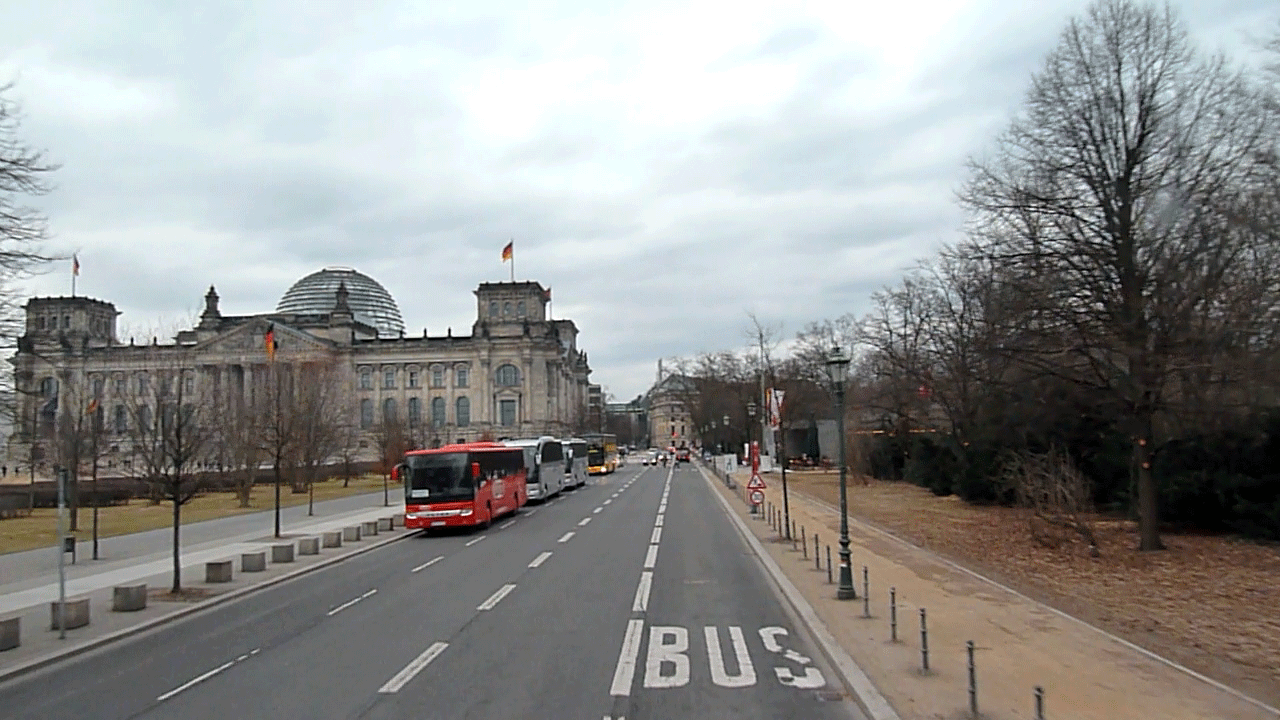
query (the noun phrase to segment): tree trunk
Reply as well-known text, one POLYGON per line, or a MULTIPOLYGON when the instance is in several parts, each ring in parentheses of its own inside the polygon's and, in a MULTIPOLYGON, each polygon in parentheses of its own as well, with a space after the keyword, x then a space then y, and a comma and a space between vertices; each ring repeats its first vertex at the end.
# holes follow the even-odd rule
POLYGON ((279 457, 274 464, 273 474, 274 486, 274 535, 277 539, 281 537, 281 486, 282 482, 279 457))
POLYGON ((1165 546, 1161 540, 1159 528, 1159 497, 1158 488, 1151 468, 1152 452, 1152 418, 1149 409, 1139 412, 1138 423, 1139 430, 1134 445, 1134 462, 1136 466, 1139 515, 1139 551, 1164 550, 1165 546))
POLYGON ((69 530, 73 533, 79 530, 78 523, 79 498, 78 487, 78 475, 75 468, 68 473, 71 480, 68 489, 68 505, 70 509, 70 523, 69 530))
POLYGON ((179 481, 175 486, 172 494, 173 510, 172 557, 173 580, 171 594, 178 595, 182 592, 181 577, 180 548, 180 514, 181 506, 180 497, 181 487, 179 481))

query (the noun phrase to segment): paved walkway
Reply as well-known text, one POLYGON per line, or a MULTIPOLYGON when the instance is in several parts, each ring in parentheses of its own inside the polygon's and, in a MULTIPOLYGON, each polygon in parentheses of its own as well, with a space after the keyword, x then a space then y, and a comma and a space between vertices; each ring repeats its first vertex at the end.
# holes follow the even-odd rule
MULTIPOLYGON (((837 579, 839 510, 795 491, 790 496, 791 517, 807 536, 803 545, 783 540, 766 517, 750 519, 747 525, 839 642, 902 718, 970 718, 966 640, 975 642, 977 701, 982 718, 989 720, 1034 718, 1034 687, 1041 686, 1045 693, 1045 717, 1079 720, 1220 719, 1277 720, 1279 712, 965 569, 938 556, 850 517, 850 535, 857 600, 837 601, 834 585, 827 583, 826 552, 829 547, 837 579), (927 609, 929 670, 922 670, 920 609, 927 609), (897 642, 891 640, 889 588, 896 589, 897 642), (863 567, 870 584, 869 604, 863 603, 863 567), (820 566, 815 564, 813 534, 819 535, 820 566)), ((739 472, 735 491, 716 483, 742 517, 750 517, 744 497, 749 473, 739 472)), ((781 506, 781 490, 772 486, 765 491, 767 503, 781 506)), ((765 474, 765 481, 777 484, 775 475, 765 474)))
MULTIPOLYGON (((66 558, 67 594, 71 595, 85 593, 162 573, 171 568, 171 527, 100 539, 100 561, 89 560, 91 553, 90 542, 79 543, 77 564, 70 565, 70 554, 66 558)), ((272 539, 274 528, 274 512, 266 511, 192 523, 181 528, 183 568, 200 565, 207 561, 237 554, 250 546, 258 547, 272 539)), ((54 547, 0 555, 0 615, 57 599, 58 553, 54 547)), ((316 534, 325 530, 402 512, 403 506, 383 506, 383 493, 377 492, 315 503, 315 516, 308 516, 306 506, 282 508, 282 533, 286 535, 316 534)))

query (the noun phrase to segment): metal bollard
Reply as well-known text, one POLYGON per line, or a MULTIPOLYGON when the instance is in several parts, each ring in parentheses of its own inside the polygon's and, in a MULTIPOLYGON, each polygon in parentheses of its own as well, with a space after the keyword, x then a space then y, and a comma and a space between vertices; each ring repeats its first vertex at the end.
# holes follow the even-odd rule
POLYGON ((1044 711, 1044 691, 1041 686, 1037 686, 1034 688, 1035 708, 1035 720, 1045 720, 1044 711))
POLYGON ((966 642, 966 646, 968 667, 968 687, 970 714, 974 717, 978 717, 976 674, 974 649, 974 644, 971 640, 966 642))
POLYGON ((821 571, 821 555, 819 550, 820 546, 819 541, 819 537, 816 532, 814 536, 815 560, 815 569, 821 571))
POLYGON ((926 608, 920 608, 920 615, 921 641, 921 648, 922 670, 927 673, 929 669, 927 631, 926 612, 926 608))
POLYGON ((805 529, 803 525, 801 525, 801 531, 800 535, 801 547, 804 559, 807 559, 807 537, 805 533, 805 529))
POLYGON ((794 519, 790 522, 790 538, 792 542, 793 550, 796 549, 796 523, 794 519))
POLYGON ((863 572, 863 578, 864 590, 863 594, 864 606, 864 618, 869 618, 871 617, 869 609, 869 572, 868 567, 864 565, 863 572))
POLYGON ((890 592, 890 615, 891 637, 891 642, 898 642, 897 631, 896 591, 896 587, 891 587, 890 592))
POLYGON ((826 548, 826 563, 827 581, 829 585, 833 583, 831 553, 831 549, 829 545, 826 548))

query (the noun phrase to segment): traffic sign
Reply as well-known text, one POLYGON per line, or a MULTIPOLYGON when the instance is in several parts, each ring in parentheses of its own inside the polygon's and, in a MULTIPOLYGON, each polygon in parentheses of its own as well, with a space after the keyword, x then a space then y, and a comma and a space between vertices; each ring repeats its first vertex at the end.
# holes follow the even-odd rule
POLYGON ((757 474, 753 474, 747 486, 748 489, 755 490, 762 490, 767 487, 762 478, 757 474))
POLYGON ((763 504, 765 497, 763 491, 756 489, 758 490, 752 490, 750 494, 750 499, 753 505, 758 505, 763 504))

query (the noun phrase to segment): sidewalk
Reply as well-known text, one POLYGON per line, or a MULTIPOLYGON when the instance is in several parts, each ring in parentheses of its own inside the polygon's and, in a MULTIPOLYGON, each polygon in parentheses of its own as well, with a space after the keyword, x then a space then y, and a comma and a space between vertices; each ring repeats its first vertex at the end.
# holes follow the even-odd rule
MULTIPOLYGON (((850 517, 849 528, 857 600, 835 600, 835 585, 827 583, 826 548, 830 548, 834 579, 838 581, 839 510, 797 492, 790 493, 790 513, 798 532, 803 525, 806 543, 783 541, 766 515, 752 519, 744 494, 750 472, 736 472, 737 490, 730 490, 707 468, 715 485, 756 536, 842 646, 902 718, 954 719, 970 717, 966 641, 974 641, 978 717, 994 720, 1034 718, 1034 687, 1044 688, 1045 717, 1078 720, 1220 719, 1277 720, 1279 713, 1068 616, 850 517), (927 609, 929 670, 922 671, 920 609, 927 609), (896 589, 898 643, 890 640, 889 588, 896 589), (870 582, 869 618, 864 618, 863 567, 870 582), (813 536, 819 534, 821 571, 815 566, 813 536)), ((766 503, 781 507, 780 488, 765 489, 766 503)), ((765 483, 778 484, 777 474, 765 474, 765 483)))
POLYGON ((32 551, 42 556, 48 571, 20 578, 10 574, 34 563, 30 552, 0 556, 0 596, 0 621, 19 617, 21 646, 0 653, 0 679, 38 667, 60 658, 82 652, 263 587, 367 551, 409 535, 400 522, 388 527, 403 507, 382 505, 382 493, 330 501, 316 506, 316 517, 295 513, 286 521, 282 510, 282 539, 274 538, 271 512, 206 521, 183 527, 183 536, 205 538, 204 543, 184 544, 181 558, 184 588, 196 593, 195 600, 175 601, 164 596, 172 582, 171 530, 151 531, 102 540, 103 546, 114 540, 109 561, 79 560, 76 566, 67 565, 66 595, 68 599, 90 598, 90 625, 68 631, 66 640, 59 640, 57 630, 51 630, 51 605, 58 597, 56 549, 32 551), (324 532, 381 521, 381 531, 357 541, 345 540, 340 548, 321 548, 317 555, 300 555, 300 538, 319 538, 324 532), (113 587, 146 582, 150 597, 144 611, 112 612, 113 587), (270 559, 272 546, 286 544, 293 546, 293 560, 268 563, 264 572, 241 573, 240 554, 265 551, 270 559), (205 582, 205 562, 233 560, 232 582, 212 584, 205 582), (237 530, 241 533, 216 537, 237 530))

